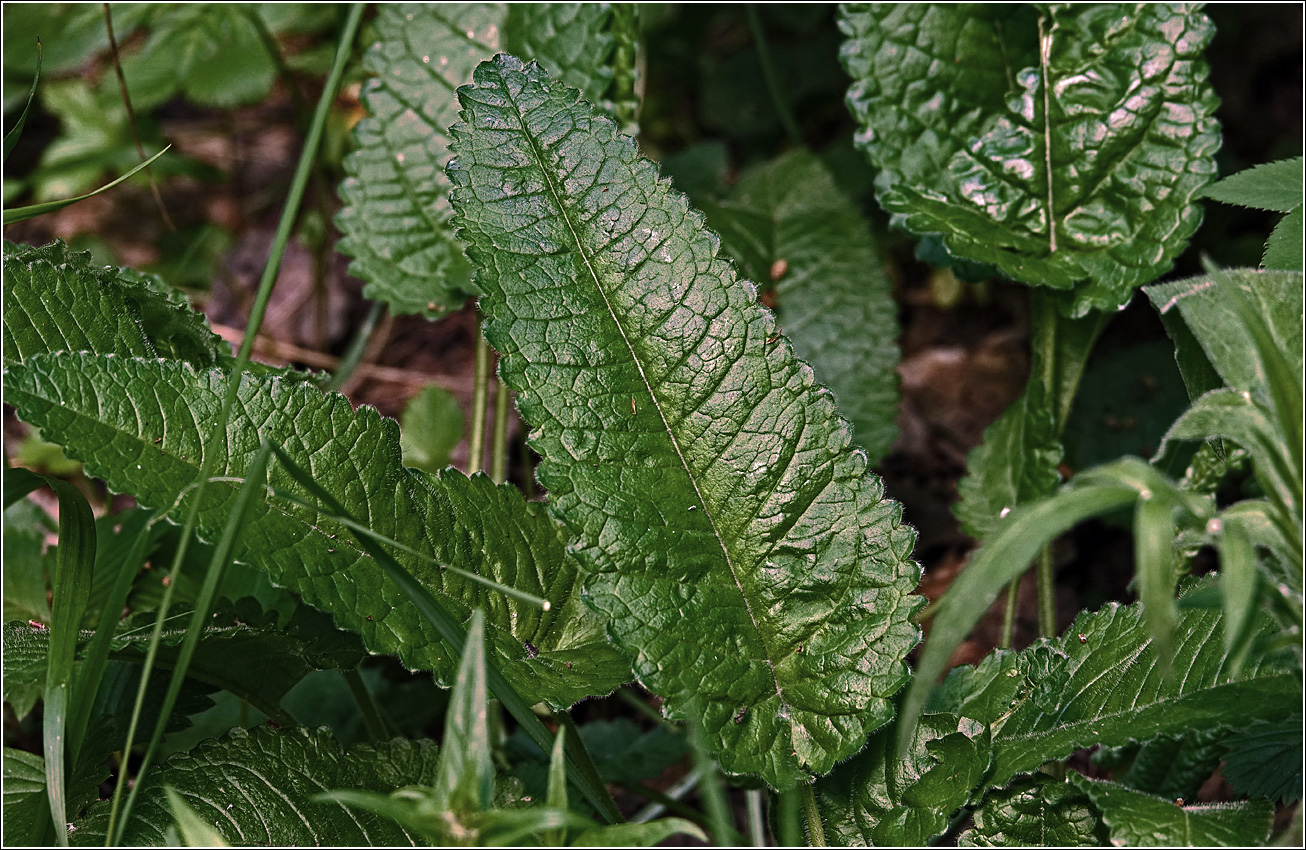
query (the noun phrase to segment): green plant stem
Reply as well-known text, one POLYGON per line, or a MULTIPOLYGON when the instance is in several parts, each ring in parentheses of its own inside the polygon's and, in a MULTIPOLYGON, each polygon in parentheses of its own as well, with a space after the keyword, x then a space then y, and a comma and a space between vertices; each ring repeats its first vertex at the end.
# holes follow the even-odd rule
POLYGON ((1057 634, 1054 571, 1051 544, 1049 543, 1041 547, 1037 564, 1037 578, 1039 590, 1038 627, 1040 637, 1054 638, 1057 634))
POLYGON ((775 798, 776 806, 777 842, 779 846, 792 847, 799 846, 802 841, 802 831, 799 822, 799 805, 796 788, 791 790, 777 793, 775 798))
POLYGON ((324 388, 325 392, 338 391, 342 388, 361 361, 373 332, 384 311, 384 305, 380 302, 373 302, 366 317, 355 333, 335 372, 324 388))
POLYGON ((752 846, 759 847, 766 846, 765 831, 765 823, 762 804, 762 791, 758 789, 747 789, 745 793, 749 838, 752 846))
POLYGON ((797 790, 807 828, 809 844, 814 847, 823 847, 828 846, 815 797, 814 784, 800 783, 797 790))
POLYGON ((474 474, 482 469, 486 430, 486 421, 488 401, 489 346, 482 332, 482 318, 478 309, 475 326, 475 351, 473 385, 473 404, 471 428, 469 439, 468 474, 474 474))
POLYGON ((373 742, 379 742, 387 740, 389 736, 388 727, 379 705, 363 679, 359 667, 354 667, 340 671, 360 710, 364 723, 373 742))
POLYGON ((505 383, 496 377, 496 391, 493 432, 491 446, 491 478, 497 483, 502 483, 506 480, 507 466, 507 448, 510 407, 510 393, 505 383))
MULTIPOLYGON (((324 131, 327 117, 342 77, 345 65, 360 24, 365 5, 357 2, 351 5, 332 68, 320 98, 299 160, 246 327, 245 335, 232 370, 222 408, 210 434, 203 467, 189 506, 170 574, 171 578, 161 603, 155 631, 142 673, 141 683, 128 732, 128 748, 133 740, 161 629, 189 543, 193 536, 208 480, 212 475, 223 443, 243 371, 247 366, 293 228, 324 131)), ((109 826, 106 832, 106 843, 115 843, 126 826, 132 804, 131 797, 120 814, 117 807, 125 777, 123 772, 116 790, 109 826)), ((144 783, 146 769, 152 755, 152 748, 147 751, 132 793, 144 783)), ((174 676, 184 676, 185 670, 180 666, 174 670, 174 676)))
POLYGON ((779 119, 786 133, 795 147, 805 147, 801 133, 793 116, 783 98, 769 49, 755 4, 749 2, 746 6, 746 14, 763 74, 765 84, 779 119))
POLYGON ((622 687, 617 690, 618 697, 649 719, 658 724, 675 729, 674 725, 627 687, 622 687))
POLYGON ((1002 629, 998 644, 998 648, 1009 649, 1014 646, 1014 632, 1016 609, 1018 600, 1019 578, 1008 585, 1004 610, 1002 629))

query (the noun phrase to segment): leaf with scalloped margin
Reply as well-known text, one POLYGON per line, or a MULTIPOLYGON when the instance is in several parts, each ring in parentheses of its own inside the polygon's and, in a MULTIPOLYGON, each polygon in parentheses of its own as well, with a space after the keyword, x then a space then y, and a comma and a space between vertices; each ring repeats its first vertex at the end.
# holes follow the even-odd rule
POLYGON ((874 732, 861 753, 816 781, 815 790, 818 809, 828 840, 842 846, 923 846, 948 828, 950 814, 968 801, 988 765, 988 733, 980 724, 945 713, 923 715, 916 729, 912 745, 902 760, 894 761, 895 723, 874 732))
POLYGON ((1264 797, 1285 804, 1301 799, 1303 764, 1303 726, 1301 714, 1286 719, 1248 725, 1222 743, 1227 750, 1224 755, 1223 775, 1238 793, 1264 797))
MULTIPOLYGON (((1300 703, 1295 677, 1279 659, 1253 659, 1229 682, 1219 611, 1204 609, 1183 610, 1175 635, 1175 662, 1171 677, 1165 679, 1138 605, 1125 607, 1112 602, 1098 611, 1082 613, 1063 636, 1017 653, 997 651, 975 666, 954 669, 931 697, 930 709, 956 713, 991 726, 994 768, 987 782, 1000 786, 1019 773, 1032 771, 1046 761, 1066 757, 1076 749, 1097 744, 1111 746, 1224 722, 1231 712, 1248 721, 1280 717, 1300 703)), ((1263 633, 1276 630, 1264 616, 1256 627, 1263 633)))
POLYGON ((1109 828, 1111 843, 1116 846, 1158 847, 1175 846, 1262 846, 1268 841, 1275 808, 1266 800, 1200 805, 1179 805, 1176 801, 1138 792, 1116 783, 1092 780, 1073 772, 1068 778, 1072 784, 1086 794, 1101 813, 1103 823, 1109 828))
POLYGON ((878 169, 877 198, 897 224, 919 235, 938 234, 953 255, 995 266, 1015 280, 1075 292, 1061 307, 1071 317, 1126 304, 1134 288, 1164 273, 1200 223, 1199 192, 1216 174, 1214 155, 1221 141, 1203 50, 1215 30, 1197 6, 1162 4, 1115 5, 851 4, 843 7, 839 24, 848 37, 840 54, 853 81, 846 100, 861 128, 855 140, 878 169))
MULTIPOLYGON (((174 822, 163 788, 170 785, 208 823, 216 822, 216 828, 231 845, 282 845, 387 846, 417 844, 420 839, 391 820, 337 804, 312 800, 316 795, 335 788, 353 788, 387 793, 404 785, 430 785, 434 780, 438 752, 433 742, 398 740, 344 750, 327 730, 281 729, 261 726, 251 730, 237 729, 171 758, 150 772, 141 790, 122 840, 124 846, 157 846, 166 844, 166 830, 174 822)), ((86 846, 103 844, 108 818, 109 800, 94 804, 69 838, 72 844, 86 846)))
POLYGON ((539 68, 502 55, 476 69, 475 85, 460 89, 465 124, 456 127, 452 201, 478 273, 487 339, 501 352, 500 372, 533 430, 532 445, 544 458, 537 471, 586 568, 586 600, 610 618, 609 633, 618 644, 638 654, 635 671, 673 719, 687 718, 695 698, 703 705, 702 722, 725 771, 759 775, 778 788, 829 770, 893 715, 888 698, 907 680, 903 658, 919 636, 909 617, 920 601, 908 595, 920 576, 909 556, 914 537, 850 440, 850 427, 835 416, 833 399, 776 333, 775 321, 717 253, 718 242, 613 123, 539 68))
POLYGON ((360 100, 369 114, 355 128, 355 148, 345 159, 346 178, 339 187, 343 206, 336 219, 343 235, 338 250, 354 258, 349 272, 367 281, 366 296, 386 302, 395 313, 417 313, 432 319, 458 309, 475 290, 462 245, 449 223, 447 163, 450 125, 457 115, 456 88, 469 80, 476 64, 504 48, 522 50, 599 96, 613 78, 608 62, 614 41, 607 32, 611 4, 380 4, 374 25, 378 39, 363 58, 365 70, 377 76, 366 84, 360 100))
MULTIPOLYGON (((322 393, 304 382, 244 375, 215 474, 241 477, 263 437, 277 442, 357 519, 378 533, 434 558, 551 600, 549 612, 451 574, 401 551, 394 554, 406 569, 436 593, 454 616, 465 622, 475 606, 487 611, 487 637, 504 659, 503 672, 516 689, 563 708, 586 696, 607 693, 630 677, 628 660, 605 639, 601 618, 584 608, 575 589, 578 572, 554 526, 512 486, 495 486, 486 476, 466 477, 452 469, 434 476, 402 467, 396 424, 365 406, 354 412, 345 396, 322 393)), ((11 368, 6 380, 7 399, 21 415, 86 462, 87 473, 103 478, 114 491, 134 493, 141 504, 166 509, 200 473, 207 426, 220 410, 228 376, 217 370, 198 372, 185 363, 75 353, 35 356, 11 368)), ((370 650, 397 654, 409 669, 434 671, 438 683, 448 683, 457 665, 433 627, 386 577, 348 529, 307 510, 278 502, 260 504, 245 530, 240 557, 267 571, 275 583, 300 593, 309 604, 332 613, 338 625, 361 633, 370 650)), ((219 535, 237 484, 223 481, 208 488, 198 524, 203 536, 219 535)), ((292 492, 300 491, 286 472, 274 468, 269 483, 292 492)))
POLYGON ((974 826, 958 837, 958 846, 1027 847, 1103 846, 1108 844, 1106 830, 1088 798, 1069 784, 1044 775, 1021 778, 1007 789, 989 794, 974 813, 974 826))
POLYGON ((854 427, 856 441, 865 449, 872 465, 885 456, 896 438, 898 335, 896 308, 882 258, 862 213, 840 190, 831 172, 808 152, 797 150, 744 174, 725 203, 705 206, 707 223, 721 235, 724 247, 741 265, 742 270, 763 286, 774 285, 778 297, 777 318, 796 352, 825 379, 838 399, 839 411, 854 427))

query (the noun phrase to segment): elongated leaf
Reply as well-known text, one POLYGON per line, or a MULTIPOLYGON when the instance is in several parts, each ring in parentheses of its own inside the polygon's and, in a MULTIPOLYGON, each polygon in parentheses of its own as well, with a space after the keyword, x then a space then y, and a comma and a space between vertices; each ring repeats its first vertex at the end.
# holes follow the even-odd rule
POLYGON ((168 841, 172 843, 193 847, 204 846, 228 846, 217 830, 204 822, 176 791, 169 787, 164 789, 168 804, 173 816, 180 841, 168 841))
POLYGON ((169 148, 165 148, 152 157, 110 182, 93 191, 74 197, 14 208, 5 208, 3 215, 3 224, 7 225, 27 220, 63 209, 106 191, 124 182, 160 158, 169 148))
POLYGON ((1051 408, 1044 400, 1044 389, 1039 381, 1031 380, 1018 400, 1009 407, 996 422, 985 429, 982 441, 967 457, 967 474, 958 484, 960 500, 953 509, 965 532, 979 540, 987 539, 1015 507, 1048 495, 1061 483, 1058 467, 1063 454, 1051 408))
POLYGON ((355 129, 356 149, 345 159, 346 178, 339 189, 344 206, 336 218, 343 235, 338 250, 355 258, 349 270, 369 283, 364 294, 388 304, 396 313, 417 313, 433 319, 458 308, 475 290, 461 244, 449 223, 447 163, 450 126, 458 112, 454 89, 470 80, 474 66, 510 44, 598 97, 607 88, 613 74, 607 63, 614 43, 606 31, 611 14, 608 4, 517 4, 454 4, 381 4, 374 25, 378 38, 364 58, 364 68, 377 76, 364 89, 361 102, 369 114, 355 129))
MULTIPOLYGON (((249 845, 297 845, 380 846, 416 843, 416 836, 390 820, 311 798, 328 789, 344 787, 387 792, 402 785, 429 784, 434 778, 437 753, 433 743, 399 740, 344 750, 326 730, 274 729, 265 726, 250 730, 236 729, 219 739, 207 741, 188 752, 173 757, 152 771, 145 781, 124 836, 124 845, 161 846, 173 820, 164 789, 170 785, 206 823, 211 823, 228 843, 249 845)), ((72 837, 80 845, 103 844, 109 801, 94 804, 72 837)))
POLYGON ((989 795, 974 814, 974 827, 959 836, 958 846, 1070 847, 1075 846, 1102 846, 1108 842, 1106 830, 1088 798, 1072 786, 1045 776, 1037 776, 1021 780, 1006 789, 989 795))
POLYGON ((1138 792, 1118 784, 1092 780, 1074 773, 1071 782, 1087 795, 1101 812, 1103 822, 1109 830, 1112 845, 1121 846, 1261 846, 1268 840, 1273 818, 1273 806, 1266 800, 1191 806, 1138 792))
POLYGON ((839 412, 854 426, 855 440, 865 449, 872 465, 885 456, 896 436, 898 333, 896 309, 882 259, 861 213, 841 192, 832 174, 810 153, 796 151, 744 175, 725 204, 706 208, 707 223, 722 234, 724 246, 761 287, 774 285, 778 299, 777 318, 799 357, 809 362, 837 396, 839 412))
POLYGON ((917 637, 910 591, 920 573, 908 557, 914 539, 859 452, 849 449, 850 428, 836 418, 831 397, 775 335, 775 322, 716 254, 717 242, 613 124, 533 65, 503 55, 477 69, 475 86, 460 90, 467 124, 455 130, 454 203, 477 265, 488 340, 502 352, 499 372, 514 390, 543 462, 537 471, 558 515, 577 536, 576 554, 593 574, 585 582, 590 603, 611 618, 610 634, 637 655, 636 672, 673 718, 687 718, 691 699, 702 699, 704 727, 726 771, 759 774, 778 788, 829 769, 893 714, 887 699, 907 678, 901 659, 917 637))
MULTIPOLYGON (((1030 650, 1015 654, 1002 652, 985 659, 977 668, 957 668, 931 706, 964 714, 992 728, 994 764, 986 782, 1001 786, 1018 773, 1032 771, 1045 761, 1068 755, 1077 748, 1094 745, 1113 746, 1159 734, 1177 734, 1225 721, 1230 710, 1245 721, 1282 717, 1299 699, 1295 678, 1278 660, 1252 660, 1234 677, 1223 649, 1221 618, 1218 611, 1195 609, 1183 611, 1176 632, 1175 668, 1169 678, 1163 675, 1157 649, 1151 642, 1138 605, 1126 607, 1112 603, 1094 613, 1083 613, 1061 638, 1044 644, 1052 653, 1039 663, 1030 650)), ((1271 628, 1267 619, 1260 620, 1258 632, 1271 628)))
POLYGON ((184 296, 154 277, 127 269, 94 266, 88 252, 71 252, 60 240, 38 248, 15 246, 4 255, 5 282, 3 319, 5 367, 37 354, 61 351, 89 351, 139 357, 162 356, 186 360, 199 367, 212 366, 231 355, 227 344, 209 329, 203 316, 191 309, 184 296))
MULTIPOLYGON (((324 395, 302 382, 245 375, 217 471, 222 475, 242 475, 262 437, 278 443, 347 509, 377 533, 435 559, 435 563, 396 551, 399 561, 442 599, 452 613, 465 620, 474 606, 487 610, 487 637, 508 662, 503 671, 517 689, 564 707, 587 695, 606 693, 629 677, 628 661, 605 640, 601 619, 585 609, 574 589, 577 573, 554 527, 512 487, 495 485, 482 475, 469 479, 450 469, 436 477, 401 467, 396 427, 367 407, 354 412, 343 395, 324 395), (438 569, 437 563, 457 566, 554 601, 548 612, 438 569)), ((86 468, 116 490, 135 493, 142 504, 168 508, 199 474, 204 438, 198 425, 211 421, 220 407, 227 377, 219 371, 197 372, 187 364, 78 354, 36 356, 10 370, 5 389, 25 420, 40 423, 74 455, 94 458, 86 468)), ((435 631, 341 524, 283 502, 254 508, 240 557, 268 571, 274 581, 335 616, 337 623, 360 633, 372 651, 397 653, 409 669, 432 669, 440 683, 450 683, 456 666, 435 631)), ((213 483, 198 522, 204 536, 218 535, 237 484, 213 483)), ((273 470, 269 483, 293 492, 298 488, 284 470, 273 470)))
POLYGON ((20 138, 40 79, 41 55, 41 46, 39 38, 36 43, 36 66, 31 86, 21 113, 10 131, 4 136, 2 150, 2 159, 6 161, 20 138))
POLYGON ((1161 4, 1138 6, 1107 4, 1045 6, 860 4, 844 7, 840 23, 848 37, 841 54, 853 82, 847 102, 862 128, 855 139, 878 169, 877 197, 898 224, 920 235, 938 234, 952 254, 993 265, 1015 280, 1076 292, 1065 308, 1070 316, 1126 303, 1133 288, 1163 274, 1201 221, 1195 197, 1216 171, 1213 157, 1220 140, 1203 51, 1214 29, 1197 7, 1161 4))
POLYGON ((1217 727, 1212 729, 1193 729, 1185 734, 1156 736, 1139 747, 1128 770, 1122 774, 1113 772, 1112 778, 1126 786, 1170 799, 1182 798, 1194 799, 1203 783, 1207 781, 1219 765, 1221 754, 1226 750, 1225 741, 1230 735, 1228 728, 1217 727))
POLYGON ((951 812, 968 801, 988 765, 988 733, 977 723, 947 714, 927 714, 916 727, 912 745, 902 758, 894 758, 895 731, 892 725, 875 732, 862 752, 816 782, 816 798, 828 841, 839 846, 921 846, 946 830, 951 812))
POLYGON ((494 770, 489 735, 483 613, 477 609, 473 614, 446 717, 442 746, 433 795, 439 806, 459 819, 489 809, 493 801, 494 770))

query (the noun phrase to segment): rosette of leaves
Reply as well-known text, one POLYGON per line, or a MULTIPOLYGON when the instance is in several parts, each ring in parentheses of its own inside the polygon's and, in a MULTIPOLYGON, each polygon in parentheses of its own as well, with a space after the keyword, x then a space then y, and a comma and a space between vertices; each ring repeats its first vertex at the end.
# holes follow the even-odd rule
POLYGON ((586 599, 609 618, 609 637, 636 656, 635 671, 648 690, 663 696, 668 717, 700 721, 725 771, 758 775, 779 789, 826 770, 864 745, 866 734, 893 716, 889 698, 907 678, 903 658, 919 635, 909 618, 920 602, 909 594, 920 574, 909 556, 914 539, 861 453, 850 446, 851 428, 835 415, 833 400, 777 330, 775 319, 718 253, 718 241, 613 123, 536 65, 501 55, 477 68, 474 85, 460 90, 464 123, 455 128, 452 200, 477 273, 487 338, 501 353, 500 376, 513 389, 542 461, 537 473, 587 572, 586 599))
POLYGON ((877 168, 877 198, 899 227, 938 239, 956 257, 988 264, 1014 280, 1068 292, 1061 310, 1071 317, 1126 304, 1135 288, 1166 272, 1201 220, 1195 200, 1217 171, 1213 158, 1220 140, 1203 51, 1214 30, 1197 6, 1180 4, 967 4, 851 4, 843 8, 839 23, 848 37, 841 54, 853 82, 846 101, 861 127, 855 141, 877 168))

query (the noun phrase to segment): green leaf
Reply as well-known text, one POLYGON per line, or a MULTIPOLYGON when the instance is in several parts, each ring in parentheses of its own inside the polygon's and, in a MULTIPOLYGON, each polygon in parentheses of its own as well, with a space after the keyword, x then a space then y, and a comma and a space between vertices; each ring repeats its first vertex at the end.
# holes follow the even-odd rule
POLYGON ((1078 774, 1071 774, 1070 781, 1091 799, 1109 830, 1111 843, 1117 846, 1261 846, 1268 840, 1273 819, 1273 806, 1266 800, 1191 806, 1141 793, 1115 783, 1091 780, 1078 774))
POLYGON ((171 357, 185 360, 200 368, 230 359, 229 346, 209 329, 203 316, 190 308, 185 296, 154 277, 130 270, 95 266, 88 252, 71 252, 58 240, 39 248, 17 246, 3 258, 5 281, 3 318, 5 366, 21 363, 32 355, 60 351, 88 351, 130 357, 171 357))
POLYGON ((461 821, 464 816, 489 810, 493 802, 494 771, 489 733, 488 700, 484 646, 484 615, 478 608, 472 616, 458 672, 450 698, 436 779, 434 783, 434 798, 438 805, 461 821))
MULTIPOLYGON (((24 499, 4 511, 3 556, 3 620, 34 620, 39 623, 49 624, 51 612, 47 596, 48 590, 47 574, 53 567, 52 553, 44 554, 44 536, 52 521, 47 513, 30 500, 24 499)), ((7 480, 13 474, 7 470, 5 476, 7 480)))
POLYGON ((1300 157, 1261 164, 1226 177, 1205 188, 1202 193, 1206 197, 1228 204, 1238 205, 1255 209, 1288 213, 1304 205, 1303 180, 1306 176, 1306 160, 1300 157))
POLYGON ((1275 227, 1267 241, 1262 262, 1263 267, 1270 270, 1303 271, 1303 244, 1306 239, 1306 208, 1299 206, 1283 218, 1275 227))
POLYGON ((1075 292, 1062 308, 1071 316, 1125 304, 1136 287, 1164 273, 1201 221, 1196 196, 1217 171, 1213 158, 1221 140, 1203 50, 1215 30, 1198 8, 1155 4, 1135 8, 1109 4, 1046 6, 857 4, 844 7, 839 23, 848 37, 841 54, 853 82, 847 101, 861 129, 855 140, 879 170, 876 195, 897 224, 919 235, 937 234, 954 255, 995 266, 1015 280, 1075 292))
POLYGON ((959 836, 958 846, 977 846, 1000 847, 1004 846, 1047 847, 1102 846, 1108 843, 1106 830, 1087 797, 1070 785, 1047 776, 1035 776, 1021 779, 1005 790, 990 793, 974 814, 974 827, 959 836))
POLYGON ((447 163, 450 126, 457 115, 456 87, 468 82, 477 63, 504 49, 509 40, 550 69, 561 70, 569 80, 602 94, 613 74, 607 63, 613 44, 605 29, 611 14, 607 4, 535 4, 506 7, 502 4, 382 4, 373 23, 378 39, 363 58, 364 68, 375 76, 362 93, 362 104, 369 114, 355 128, 355 150, 345 158, 346 179, 339 186, 343 207, 336 219, 343 235, 338 250, 354 258, 349 272, 367 281, 366 296, 386 302, 393 312, 435 318, 458 309, 465 299, 476 292, 462 246, 449 223, 447 163))
POLYGON ((680 818, 663 818, 652 821, 639 823, 612 824, 584 831, 568 844, 574 847, 650 847, 657 846, 674 835, 686 835, 710 845, 709 837, 693 822, 680 818))
POLYGON ((839 403, 839 411, 854 427, 855 440, 865 449, 872 465, 885 456, 897 434, 893 419, 897 411, 898 322, 884 261, 858 208, 843 195, 832 174, 812 154, 799 150, 749 172, 737 184, 726 203, 706 206, 707 223, 722 235, 724 248, 742 263, 741 269, 763 288, 775 287, 778 298, 777 319, 799 355, 827 380, 839 403))
POLYGON ((129 179, 140 171, 147 168, 167 152, 170 146, 161 150, 151 158, 140 163, 124 174, 111 182, 95 190, 76 197, 21 207, 4 209, 3 224, 7 225, 55 212, 106 191, 129 179))
POLYGON ((1273 720, 1248 726, 1222 742, 1227 750, 1221 772, 1237 793, 1266 798, 1284 805, 1302 798, 1303 727, 1301 715, 1285 720, 1273 720))
POLYGON ((450 392, 436 385, 428 385, 409 401, 400 419, 401 427, 400 441, 405 465, 431 472, 435 472, 449 464, 450 454, 464 436, 464 414, 457 400, 450 392))
MULTIPOLYGON (((391 821, 312 799, 325 789, 345 787, 386 792, 399 786, 432 782, 437 755, 433 743, 401 740, 344 750, 326 730, 280 729, 264 726, 251 730, 236 729, 221 738, 204 742, 185 754, 177 754, 150 772, 141 790, 123 838, 124 845, 157 846, 165 843, 166 832, 173 820, 164 789, 169 786, 231 845, 296 845, 379 846, 415 843, 415 835, 391 821)), ((93 805, 72 839, 80 845, 102 845, 108 818, 108 800, 93 805)))
POLYGON ((487 338, 502 354, 499 369, 529 423, 554 512, 575 535, 590 604, 612 619, 608 630, 618 645, 637 653, 636 673, 672 718, 689 718, 691 699, 702 700, 702 722, 725 771, 758 774, 778 788, 829 769, 893 715, 888 699, 907 678, 902 659, 919 632, 908 619, 919 603, 908 595, 920 572, 908 558, 914 535, 850 441, 850 428, 836 418, 832 399, 785 343, 774 344, 775 322, 716 254, 717 242, 614 125, 537 67, 503 55, 477 69, 475 86, 460 90, 466 124, 455 130, 454 200, 476 264, 487 338))
POLYGON ((173 816, 180 841, 171 841, 167 843, 180 844, 191 847, 206 846, 229 846, 218 831, 204 822, 176 791, 169 787, 164 789, 168 804, 173 816))
POLYGON ((36 67, 31 86, 21 113, 10 131, 3 138, 3 160, 7 160, 10 154, 20 138, 33 100, 35 96, 40 77, 41 55, 41 45, 38 38, 36 45, 36 67))
MULTIPOLYGON (((355 412, 343 395, 326 395, 302 382, 245 375, 242 381, 217 474, 241 476, 263 437, 279 444, 350 512, 378 534, 424 555, 395 551, 398 560, 464 622, 476 606, 487 610, 487 638, 505 661, 502 672, 518 690, 562 708, 587 695, 607 693, 629 678, 628 660, 604 638, 602 620, 586 609, 574 589, 578 572, 553 525, 512 486, 496 486, 482 475, 469 479, 452 469, 435 476, 402 467, 395 424, 365 406, 355 412), (438 568, 446 563, 553 601, 549 612, 438 568)), ((212 421, 220 407, 228 376, 218 371, 196 372, 188 364, 79 354, 37 356, 11 369, 6 381, 7 400, 16 405, 25 421, 40 423, 75 456, 92 458, 87 473, 104 479, 113 490, 135 493, 142 504, 169 509, 200 472, 205 438, 198 425, 212 421)), ((409 670, 433 669, 438 683, 449 684, 456 667, 438 633, 355 540, 355 532, 333 520, 280 500, 254 507, 239 557, 268 571, 275 582, 298 593, 309 603, 332 613, 339 625, 361 633, 370 650, 398 654, 409 670)), ((212 540, 220 532, 238 481, 211 484, 198 520, 202 534, 212 540)), ((268 474, 271 485, 296 493, 299 486, 279 467, 268 474)))
MULTIPOLYGON (((1042 658, 1026 649, 1013 661, 1007 652, 988 657, 975 668, 956 668, 931 707, 964 715, 991 727, 994 763, 986 783, 1000 786, 1019 773, 1034 771, 1043 762, 1065 757, 1078 748, 1095 745, 1114 746, 1163 734, 1178 734, 1227 721, 1230 711, 1247 721, 1281 717, 1300 701, 1294 675, 1273 659, 1253 659, 1234 677, 1224 653, 1220 612, 1200 609, 1183 610, 1175 634, 1175 666, 1171 676, 1163 676, 1158 653, 1144 624, 1140 605, 1126 607, 1111 603, 1096 612, 1082 614, 1060 639, 1036 645, 1048 647, 1042 658)), ((1262 617, 1256 631, 1265 632, 1271 624, 1262 617)))
POLYGON ((44 627, 30 625, 24 622, 7 622, 3 628, 3 655, 5 671, 3 678, 3 701, 11 706, 17 719, 23 719, 32 709, 43 693, 47 668, 48 634, 37 638, 36 633, 44 631, 44 627))
POLYGON ((947 829, 951 812, 968 801, 975 786, 979 784, 988 766, 988 734, 979 724, 947 714, 930 714, 922 718, 909 749, 901 758, 894 758, 895 727, 890 725, 872 734, 865 749, 852 759, 836 767, 832 773, 816 781, 816 798, 827 838, 832 844, 848 846, 922 846, 947 829))
POLYGON ((966 475, 958 484, 959 501, 953 509, 965 533, 979 540, 988 539, 1015 507, 1051 494, 1061 482, 1058 466, 1063 453, 1052 411, 1044 399, 1044 388, 1038 380, 1031 380, 1020 397, 991 425, 985 429, 981 443, 968 454, 966 475))
POLYGON ((49 810, 46 802, 44 762, 41 756, 4 746, 3 753, 3 817, 0 821, 3 825, 3 842, 8 846, 37 845, 42 843, 42 834, 49 823, 49 810))
POLYGON ((1219 764, 1229 732, 1224 726, 1211 729, 1194 729, 1182 734, 1157 736, 1143 743, 1134 756, 1129 769, 1121 774, 1113 771, 1113 779, 1131 788, 1169 799, 1183 798, 1194 799, 1200 788, 1210 777, 1219 764))

